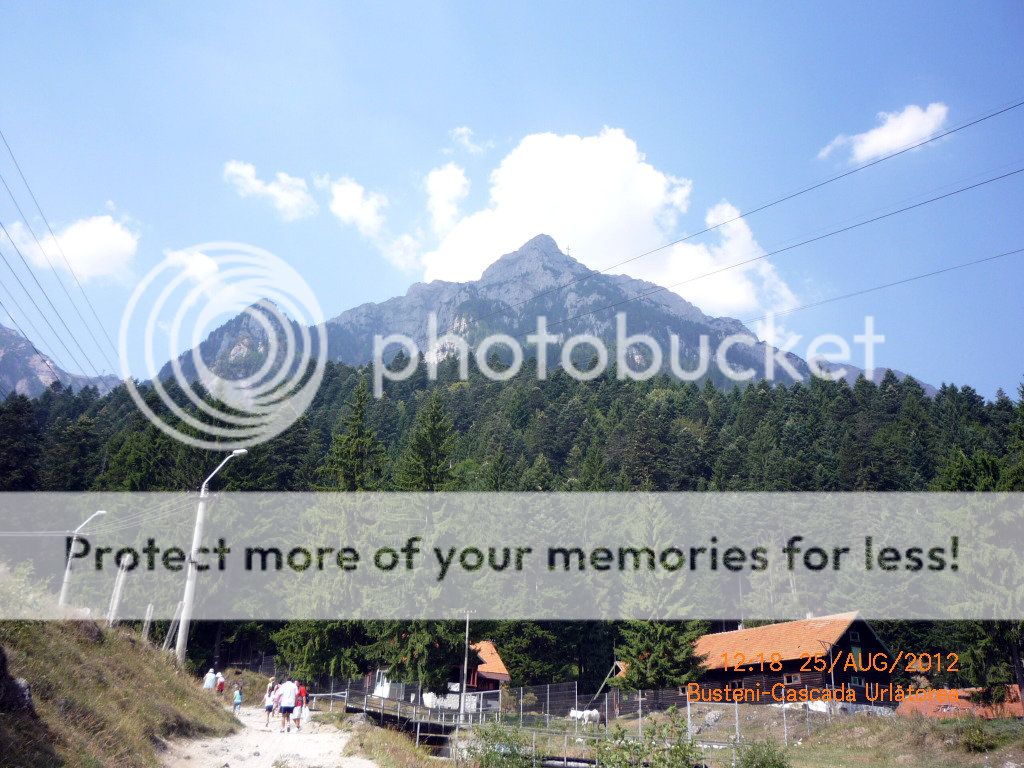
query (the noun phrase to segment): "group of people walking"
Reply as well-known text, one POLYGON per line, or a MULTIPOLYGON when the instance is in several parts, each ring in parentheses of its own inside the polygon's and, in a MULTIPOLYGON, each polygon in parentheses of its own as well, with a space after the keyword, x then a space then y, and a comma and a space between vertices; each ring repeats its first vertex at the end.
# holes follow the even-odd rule
POLYGON ((280 682, 274 678, 270 678, 267 685, 264 698, 264 707, 266 714, 266 728, 270 727, 272 717, 279 713, 281 719, 280 732, 290 732, 293 723, 297 731, 301 731, 301 722, 304 712, 308 705, 308 697, 307 690, 304 684, 298 680, 286 679, 280 682))
MULTIPOLYGON (((215 691, 218 696, 223 696, 226 685, 226 680, 221 672, 217 672, 211 668, 204 677, 203 682, 203 689, 208 690, 215 691)), ((241 685, 236 683, 234 687, 232 701, 233 707, 233 711, 236 715, 240 710, 243 699, 241 685)))

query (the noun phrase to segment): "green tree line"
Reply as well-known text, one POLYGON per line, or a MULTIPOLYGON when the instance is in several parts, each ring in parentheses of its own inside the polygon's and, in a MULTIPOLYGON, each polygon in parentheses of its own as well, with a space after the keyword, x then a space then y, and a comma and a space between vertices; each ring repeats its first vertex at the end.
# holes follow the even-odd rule
MULTIPOLYGON (((451 491, 961 491, 1024 490, 1024 385, 1016 401, 1001 391, 989 402, 969 386, 944 385, 932 398, 914 381, 887 374, 878 385, 861 378, 854 385, 818 380, 786 386, 761 381, 730 390, 658 377, 642 382, 618 380, 611 374, 580 383, 559 370, 539 381, 528 363, 519 377, 495 383, 472 371, 468 381, 457 380, 455 361, 441 364, 438 382, 429 382, 422 361, 415 376, 389 384, 380 400, 370 397, 368 370, 330 362, 314 404, 291 428, 225 468, 217 483, 226 490, 451 491)), ((0 403, 0 491, 93 490, 127 491, 196 489, 209 469, 211 455, 170 439, 140 415, 123 387, 105 396, 56 385, 34 401, 13 394, 0 403)), ((259 649, 274 652, 306 677, 355 675, 378 665, 393 669, 393 676, 438 688, 461 661, 462 627, 458 622, 317 622, 201 624, 190 648, 198 662, 259 649)), ((695 675, 700 661, 692 657, 692 640, 709 626, 702 622, 497 622, 474 622, 473 636, 495 640, 517 685, 579 678, 584 686, 599 686, 615 658, 631 661, 628 685, 640 688, 683 684, 695 675)), ((969 660, 957 679, 939 681, 990 686, 1020 678, 1021 626, 1004 622, 879 622, 879 632, 892 647, 963 652, 969 660)), ((156 411, 166 413, 151 391, 147 396, 156 411)))

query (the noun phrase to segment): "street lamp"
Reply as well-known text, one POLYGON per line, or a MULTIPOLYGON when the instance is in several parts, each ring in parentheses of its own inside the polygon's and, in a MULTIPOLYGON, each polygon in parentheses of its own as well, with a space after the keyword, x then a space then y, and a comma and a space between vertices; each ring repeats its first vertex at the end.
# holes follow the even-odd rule
POLYGON ((181 613, 176 641, 176 656, 179 663, 183 664, 185 660, 189 630, 192 617, 198 566, 197 560, 202 541, 209 482, 231 459, 247 454, 247 449, 233 449, 201 484, 192 544, 190 553, 181 613))
POLYGON ((459 714, 460 724, 463 719, 465 712, 465 700, 468 672, 469 638, 470 611, 467 610, 466 614, 465 631, 465 636, 464 659, 462 670, 459 707, 459 714))
POLYGON ((58 604, 61 607, 65 606, 69 588, 72 566, 72 551, 78 539, 78 534, 95 518, 107 514, 103 509, 95 512, 91 515, 73 531, 71 544, 68 550, 67 561, 59 597, 58 604))

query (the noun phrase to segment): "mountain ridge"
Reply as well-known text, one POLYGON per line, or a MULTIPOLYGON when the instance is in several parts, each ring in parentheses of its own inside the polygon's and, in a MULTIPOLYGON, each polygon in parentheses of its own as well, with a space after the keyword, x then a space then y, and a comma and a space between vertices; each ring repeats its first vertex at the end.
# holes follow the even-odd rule
POLYGON ((53 359, 39 351, 33 343, 16 330, 0 325, 0 385, 5 393, 16 393, 35 398, 58 381, 76 391, 88 386, 95 386, 101 395, 115 388, 120 381, 118 376, 110 374, 97 377, 71 373, 59 367, 53 359))
MULTIPOLYGON (((681 365, 689 369, 696 367, 701 337, 706 335, 712 356, 726 337, 738 334, 751 338, 754 344, 733 346, 726 355, 731 366, 753 369, 755 380, 766 377, 765 357, 771 348, 736 318, 711 316, 677 294, 658 285, 623 274, 613 275, 591 269, 560 250, 551 236, 542 233, 491 263, 476 281, 455 282, 440 280, 413 283, 404 294, 378 302, 366 302, 341 312, 325 322, 328 360, 359 366, 372 360, 374 335, 400 334, 411 338, 423 354, 429 350, 428 318, 435 313, 439 337, 450 331, 465 339, 471 349, 489 334, 502 333, 521 340, 536 330, 538 317, 543 316, 557 336, 592 334, 607 343, 615 339, 615 313, 608 310, 626 304, 628 333, 651 335, 665 352, 665 369, 673 335, 679 339, 681 365)), ((220 377, 237 378, 253 374, 264 361, 270 342, 264 326, 244 311, 211 332, 197 349, 205 364, 220 377)), ((55 378, 38 370, 44 363, 27 359, 22 347, 17 371, 5 371, 5 342, 0 337, 0 383, 27 394, 38 394, 55 378)), ((74 388, 96 383, 105 392, 117 381, 114 376, 98 383, 88 377, 60 371, 60 379, 74 388)), ((775 379, 788 383, 811 376, 807 361, 789 352, 785 356, 800 376, 795 379, 783 372, 775 379)), ((177 357, 184 377, 191 382, 199 378, 190 349, 177 357)), ((250 308, 265 312, 277 335, 283 330, 274 312, 258 302, 250 308)), ((728 386, 732 382, 712 364, 709 376, 719 385, 728 386)), ((159 370, 158 379, 165 380, 174 374, 170 360, 159 370)), ((863 370, 844 363, 851 384, 863 370)), ((634 367, 645 363, 636 347, 628 360, 634 367)), ((550 366, 558 366, 557 350, 548 350, 550 366)), ((436 352, 439 359, 452 353, 449 344, 436 352)), ((889 369, 879 368, 872 379, 877 380, 889 369)), ((290 319, 297 338, 301 325, 290 319)), ((283 345, 278 345, 278 358, 283 357, 283 345)), ((930 395, 936 388, 923 384, 930 395)), ((895 370, 900 379, 908 375, 895 370)))

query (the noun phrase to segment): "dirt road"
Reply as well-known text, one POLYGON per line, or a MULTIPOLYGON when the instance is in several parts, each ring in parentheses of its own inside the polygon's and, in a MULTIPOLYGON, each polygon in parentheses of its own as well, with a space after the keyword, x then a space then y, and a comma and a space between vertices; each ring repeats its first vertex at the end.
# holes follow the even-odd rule
POLYGON ((269 729, 264 727, 265 715, 262 710, 243 708, 240 715, 244 728, 232 736, 212 739, 174 742, 162 758, 163 768, 261 768, 378 768, 374 762, 356 757, 341 757, 349 735, 332 726, 305 722, 302 731, 279 733, 279 721, 272 721, 269 729))

